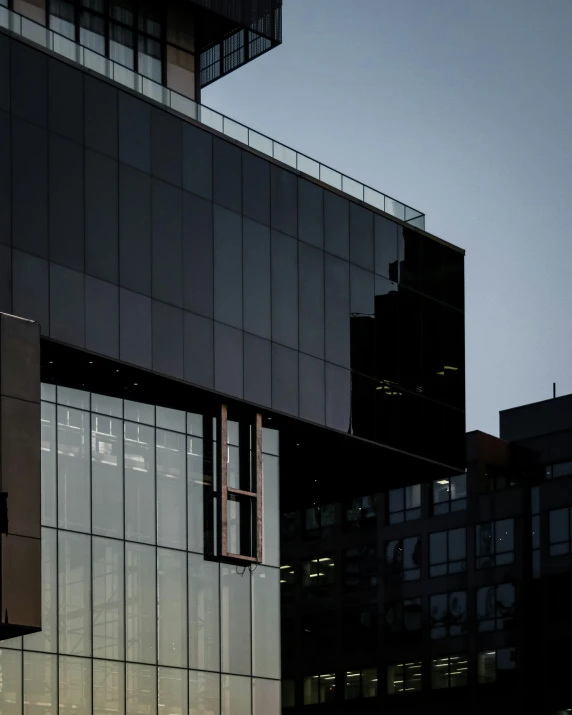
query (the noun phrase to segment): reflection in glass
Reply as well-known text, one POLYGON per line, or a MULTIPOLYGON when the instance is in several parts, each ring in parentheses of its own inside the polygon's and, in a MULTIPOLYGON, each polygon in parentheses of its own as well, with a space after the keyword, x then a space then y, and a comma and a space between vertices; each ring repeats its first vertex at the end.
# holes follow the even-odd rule
POLYGON ((263 485, 263 563, 273 566, 280 566, 279 541, 279 460, 277 456, 263 454, 262 461, 263 485))
POLYGON ((155 543, 155 440, 154 429, 140 424, 125 422, 124 427, 125 461, 125 535, 128 540, 150 543, 155 543))
POLYGON ((274 713, 278 714, 281 710, 281 682, 278 680, 266 680, 255 678, 253 681, 253 715, 269 715, 274 713))
POLYGON ((58 406, 58 523, 60 528, 88 532, 90 528, 90 469, 89 456, 90 430, 89 413, 63 406, 58 406))
POLYGON ((186 548, 186 439, 184 435, 172 432, 156 429, 157 447, 157 543, 163 546, 182 549, 186 548))
POLYGON ((204 492, 203 441, 200 437, 187 436, 187 466, 188 488, 188 547, 189 551, 203 552, 204 544, 204 492))
POLYGON ((59 623, 59 649, 61 653, 85 656, 91 655, 91 612, 90 603, 91 561, 90 536, 60 531, 58 535, 58 543, 59 561, 58 565, 59 623))
POLYGON ((21 715, 22 709, 22 657, 20 652, 3 649, 0 649, 0 712, 4 715, 21 715))
POLYGON ((72 40, 75 40, 75 9, 72 3, 61 0, 51 0, 49 7, 50 11, 49 26, 53 31, 72 40))
POLYGON ((92 533, 123 539, 123 420, 97 414, 91 414, 92 468, 92 533))
POLYGON ((221 675, 221 693, 222 711, 223 715, 251 715, 251 679, 249 678, 232 675, 221 675))
POLYGON ((279 587, 280 572, 278 569, 259 566, 252 575, 252 655, 253 675, 264 678, 280 679, 280 598, 279 587))
POLYGON ((42 488, 41 500, 42 508, 42 525, 56 527, 56 505, 57 501, 56 492, 56 406, 42 401, 41 406, 41 466, 42 488))
POLYGON ((130 663, 126 663, 126 691, 127 715, 157 715, 157 668, 154 666, 147 666, 130 663))
POLYGON ((421 662, 410 662, 403 664, 389 665, 387 672, 387 690, 388 694, 393 694, 420 691, 422 686, 422 666, 421 662))
POLYGON ((220 677, 218 673, 194 671, 189 671, 189 715, 220 715, 220 677))
POLYGON ((245 658, 244 653, 250 652, 251 626, 250 593, 250 578, 244 577, 235 566, 221 565, 221 641, 222 671, 250 675, 251 669, 250 658, 245 658))
POLYGON ((157 549, 158 625, 158 662, 163 665, 187 667, 187 594, 186 555, 181 552, 164 549, 157 549))
POLYGON ((128 660, 146 663, 156 663, 156 556, 155 549, 148 546, 125 543, 125 554, 126 580, 125 586, 126 594, 126 652, 128 660))
POLYGON ((105 23, 104 19, 91 13, 86 11, 82 11, 80 17, 80 44, 85 47, 101 55, 105 55, 105 23))
POLYGON ((158 672, 158 703, 159 713, 166 715, 188 715, 187 690, 188 692, 188 675, 186 670, 171 668, 159 667, 158 672))
POLYGON ((57 585, 58 581, 57 570, 57 532, 52 529, 43 528, 41 536, 42 540, 42 630, 38 633, 26 636, 24 642, 25 649, 36 651, 57 652, 57 630, 58 626, 57 601, 57 585))
POLYGON ((217 563, 204 560, 201 554, 188 554, 189 582, 189 667, 214 671, 219 670, 220 659, 219 644, 219 567, 217 563))
POLYGON ((93 706, 94 710, 93 715, 123 715, 125 711, 125 664, 99 660, 93 660, 93 706))
POLYGON ((57 655, 24 652, 24 701, 26 705, 26 715, 54 715, 57 711, 57 655))
POLYGON ((60 656, 58 665, 59 679, 59 715, 92 715, 92 674, 91 663, 90 659, 60 656))
POLYGON ((124 658, 124 564, 123 543, 117 540, 98 538, 92 539, 93 563, 93 652, 95 657, 115 660, 124 658))
POLYGON ((161 47, 159 42, 149 37, 139 36, 138 41, 138 73, 158 83, 162 83, 161 47))

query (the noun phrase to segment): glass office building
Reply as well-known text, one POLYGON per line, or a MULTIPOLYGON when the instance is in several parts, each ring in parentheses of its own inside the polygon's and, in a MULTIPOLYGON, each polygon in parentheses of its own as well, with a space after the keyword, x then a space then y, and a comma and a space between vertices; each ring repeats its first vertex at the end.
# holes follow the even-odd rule
MULTIPOLYGON (((41 333, 38 347, 41 378, 41 479, 42 631, 1 641, 0 710, 11 715, 53 715, 57 710, 82 715, 275 715, 283 707, 379 707, 386 698, 384 657, 380 656, 379 607, 391 589, 375 569, 380 557, 379 509, 389 491, 458 475, 464 471, 464 251, 426 232, 421 212, 199 104, 201 88, 275 47, 281 40, 281 2, 128 2, 0 0, 0 311, 37 322, 41 333), (348 591, 341 590, 339 572, 348 550, 348 591), (347 677, 353 702, 347 705, 340 683, 347 677), (323 542, 324 534, 337 540, 343 522, 344 542, 323 542)), ((406 654, 394 662, 395 681, 419 679, 406 654)), ((419 506, 417 496, 392 499, 395 514, 412 515, 419 506)), ((416 541, 407 541, 408 589, 415 588, 416 541)), ((400 535, 387 536, 398 563, 400 535)), ((434 566, 455 562, 453 551, 434 566)))

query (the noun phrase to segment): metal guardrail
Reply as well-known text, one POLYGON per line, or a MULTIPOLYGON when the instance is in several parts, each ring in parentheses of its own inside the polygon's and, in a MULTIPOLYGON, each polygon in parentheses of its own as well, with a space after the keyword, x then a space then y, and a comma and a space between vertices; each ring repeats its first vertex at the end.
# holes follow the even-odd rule
POLYGON ((0 7, 0 26, 10 31, 112 80, 121 84, 235 140, 248 146, 293 168, 416 227, 425 229, 425 215, 417 210, 398 201, 264 135, 135 72, 47 28, 4 7, 0 7))

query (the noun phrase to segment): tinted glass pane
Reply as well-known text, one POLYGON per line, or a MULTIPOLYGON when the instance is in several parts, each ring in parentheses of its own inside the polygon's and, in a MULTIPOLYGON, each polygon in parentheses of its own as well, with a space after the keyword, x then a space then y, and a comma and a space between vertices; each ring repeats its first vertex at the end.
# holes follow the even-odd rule
POLYGON ((183 333, 183 311, 179 309, 158 301, 153 301, 153 311, 152 315, 153 325, 153 368, 156 372, 182 379, 184 372, 183 333))
POLYGON ((349 367, 350 361, 349 299, 349 264, 335 257, 326 255, 325 260, 325 346, 326 360, 342 366, 349 367))
MULTIPOLYGON (((9 59, 10 55, 10 41, 5 34, 0 40, 0 109, 7 112, 10 107, 10 63, 9 59)), ((7 5, 4 1, 2 4, 7 5)))
POLYGON ((375 269, 376 273, 394 281, 398 281, 398 245, 397 238, 399 225, 381 216, 375 215, 374 221, 375 243, 375 269))
POLYGON ((126 637, 126 652, 128 660, 145 663, 155 663, 157 658, 156 649, 156 602, 156 552, 153 547, 135 544, 126 543, 125 548, 126 637))
POLYGON ((185 308, 201 315, 213 317, 213 215, 212 204, 203 200, 185 193, 183 201, 183 244, 184 266, 184 294, 185 308))
POLYGON ((151 315, 151 299, 133 292, 121 289, 120 294, 120 360, 144 367, 150 368, 152 364, 151 315))
POLYGON ((280 574, 278 569, 259 566, 252 575, 252 611, 253 615, 252 628, 253 649, 252 651, 253 675, 261 677, 279 679, 280 675, 280 598, 279 594, 280 586, 280 574))
POLYGON ((48 85, 47 66, 48 59, 46 55, 27 46, 20 42, 12 42, 10 63, 11 73, 11 109, 14 114, 44 127, 47 125, 47 89, 48 85))
POLYGON ((184 121, 183 126, 183 185, 185 190, 208 199, 212 199, 212 135, 208 132, 198 129, 184 121))
POLYGON ((148 175, 128 166, 121 164, 119 168, 119 249, 120 283, 123 287, 151 296, 151 182, 148 175))
POLYGON ((85 245, 85 259, 86 271, 94 276, 114 283, 118 283, 118 165, 116 161, 96 152, 86 151, 85 164, 86 170, 85 245))
POLYGON ((299 390, 300 410, 300 417, 323 425, 325 421, 325 378, 324 361, 305 355, 300 353, 299 358, 299 376, 300 386, 299 390))
POLYGON ((549 526, 550 542, 551 544, 565 542, 569 540, 569 510, 567 509, 560 509, 549 512, 549 526))
POLYGON ((56 60, 50 59, 48 67, 49 73, 49 125, 51 130, 82 145, 84 136, 83 121, 83 115, 84 99, 83 95, 84 79, 83 73, 56 60))
POLYGON ((271 407, 271 391, 272 387, 271 364, 271 343, 266 340, 244 333, 244 399, 262 405, 271 407))
POLYGON ((323 252, 302 243, 298 245, 299 255, 299 350, 322 359, 324 355, 324 256, 323 252))
POLYGON ((122 715, 125 711, 125 667, 123 663, 116 663, 108 661, 93 660, 93 699, 94 715, 100 715, 110 710, 113 714, 122 715))
POLYGON ((151 168, 153 175, 170 183, 180 186, 182 182, 182 122, 166 112, 156 108, 152 108, 151 115, 151 168))
POLYGON ((285 234, 296 237, 297 235, 297 176, 272 164, 271 171, 271 224, 273 228, 285 234))
POLYGON ((203 449, 203 440, 196 436, 187 436, 187 477, 188 529, 188 550, 202 552, 204 548, 204 483, 205 478, 203 462, 204 458, 203 449))
POLYGON ((128 540, 155 543, 155 433, 153 429, 145 425, 125 422, 124 429, 125 451, 125 535, 128 540))
POLYGON ((118 145, 118 90, 106 83, 85 75, 84 76, 85 106, 85 140, 86 146, 112 157, 117 157, 118 145))
POLYGON ((150 105, 124 92, 120 92, 119 97, 119 157, 121 161, 150 174, 151 162, 150 140, 151 134, 150 105))
POLYGON ((124 612, 124 550, 122 542, 114 539, 94 538, 92 543, 93 563, 93 654, 96 658, 115 659, 124 659, 124 635, 125 631, 124 612))
POLYGON ((204 387, 212 388, 214 380, 214 362, 213 358, 214 348, 213 321, 190 313, 185 312, 184 317, 184 372, 185 380, 204 387))
POLYGON ((58 598, 59 626, 59 647, 60 653, 85 656, 91 655, 91 551, 90 536, 61 531, 58 535, 58 598))
POLYGON ((324 244, 325 250, 347 260, 349 259, 349 206, 348 201, 326 190, 324 196, 324 244))
POLYGON ((29 650, 54 652, 57 650, 58 624, 57 593, 58 583, 57 560, 57 531, 53 529, 42 529, 42 631, 24 638, 24 647, 29 650))
POLYGON ((238 328, 242 327, 242 222, 239 215, 220 207, 216 206, 214 214, 214 256, 215 300, 215 319, 238 328))
POLYGON ((225 141, 214 137, 213 144, 213 200, 217 203, 236 213, 240 213, 242 205, 241 196, 242 191, 241 150, 225 141))
POLYGON ((275 344, 272 347, 272 407, 277 410, 293 415, 298 415, 298 352, 275 344))
POLYGON ((247 678, 230 675, 221 675, 221 692, 222 712, 226 715, 250 715, 251 711, 251 680, 247 678))
POLYGON ((350 258, 351 262, 369 270, 373 270, 374 266, 373 233, 373 213, 370 211, 352 202, 350 205, 350 258))
POLYGON ((298 236, 300 240, 320 248, 323 247, 324 239, 323 235, 324 231, 324 222, 323 189, 315 184, 300 178, 298 181, 298 236))
POLYGON ((157 543, 165 547, 184 549, 186 544, 186 439, 184 435, 173 432, 158 429, 156 433, 157 445, 156 459, 157 479, 157 543))
POLYGON ((251 671, 250 659, 243 656, 249 652, 251 635, 250 593, 250 582, 248 578, 243 578, 233 566, 221 565, 221 629, 222 667, 223 671, 249 675, 251 671))
POLYGON ((58 524, 60 528, 88 532, 90 528, 90 428, 89 413, 58 405, 58 524))
POLYGON ((210 715, 220 715, 220 677, 218 673, 191 671, 189 673, 189 715, 202 715, 207 712, 210 715))
MULTIPOLYGON (((123 516, 124 512, 123 499, 123 421, 105 415, 91 414, 92 470, 92 527, 93 533, 111 537, 123 538, 123 516)), ((97 657, 105 657, 101 654, 97 657)))
POLYGON ((351 409, 351 384, 349 371, 328 363, 326 365, 326 426, 346 432, 349 432, 351 428, 350 413, 351 409))
MULTIPOLYGON (((0 243, 10 245, 12 241, 12 206, 11 185, 12 181, 11 170, 11 136, 10 117, 6 112, 0 111, 0 152, 4 159, 0 166, 0 243)), ((2 70, 7 68, 7 65, 2 67, 2 40, 8 40, 4 35, 0 41, 0 85, 2 81, 2 70)), ((2 89, 0 86, 0 103, 2 99, 1 95, 2 89)))
POLYGON ((515 550, 514 549, 514 523, 513 519, 507 519, 505 520, 497 521, 495 526, 496 548, 496 554, 515 550))
POLYGON ((297 241, 275 231, 272 234, 272 337, 274 341, 293 348, 298 348, 298 292, 297 241))
POLYGON ((266 161, 247 152, 242 152, 243 200, 243 211, 244 215, 262 224, 270 225, 270 164, 266 161))
POLYGON ((158 610, 158 664, 182 667, 187 667, 187 576, 186 572, 187 560, 185 553, 166 549, 157 549, 157 588, 158 610))
POLYGON ((152 283, 153 297, 168 303, 179 306, 183 306, 182 233, 182 193, 179 189, 157 180, 152 181, 152 250, 153 254, 152 269, 152 283))
POLYGON ((447 561, 447 532, 436 533, 430 534, 430 564, 439 564, 447 561))
MULTIPOLYGON (((244 330, 268 339, 271 335, 271 326, 270 297, 271 293, 270 280, 270 232, 267 227, 246 218, 243 223, 243 268, 244 282, 243 286, 244 308, 244 330)), ((239 269, 239 263, 232 268, 236 273, 239 269)))
POLYGON ((119 292, 118 287, 90 276, 86 276, 86 346, 87 350, 112 357, 119 358, 119 292))
POLYGON ((126 668, 126 711, 127 715, 157 715, 157 668, 154 666, 146 666, 137 664, 127 663, 126 668))
POLYGON ((215 389, 226 394, 241 398, 243 394, 243 334, 238 330, 215 322, 215 389))

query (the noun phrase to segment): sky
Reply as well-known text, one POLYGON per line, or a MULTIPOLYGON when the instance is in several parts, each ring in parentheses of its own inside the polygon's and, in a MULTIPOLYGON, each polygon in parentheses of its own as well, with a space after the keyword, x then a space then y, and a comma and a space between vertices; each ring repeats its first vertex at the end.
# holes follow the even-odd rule
POLYGON ((558 396, 572 391, 572 0, 284 0, 282 45, 204 90, 203 103, 423 212, 428 231, 466 250, 466 334, 467 428, 498 434, 498 411, 552 397, 552 382, 556 382, 558 396))

